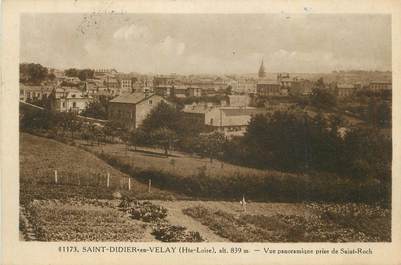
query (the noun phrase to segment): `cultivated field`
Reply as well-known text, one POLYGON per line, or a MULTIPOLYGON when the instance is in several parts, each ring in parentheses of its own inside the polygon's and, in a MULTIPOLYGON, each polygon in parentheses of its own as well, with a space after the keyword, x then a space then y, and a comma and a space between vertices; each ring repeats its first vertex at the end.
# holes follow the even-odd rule
POLYGON ((125 214, 111 207, 107 203, 91 200, 68 200, 64 201, 52 200, 35 200, 27 205, 24 213, 31 223, 35 238, 31 238, 31 240, 48 241, 148 241, 153 238, 148 238, 147 227, 139 222, 126 217, 125 214))

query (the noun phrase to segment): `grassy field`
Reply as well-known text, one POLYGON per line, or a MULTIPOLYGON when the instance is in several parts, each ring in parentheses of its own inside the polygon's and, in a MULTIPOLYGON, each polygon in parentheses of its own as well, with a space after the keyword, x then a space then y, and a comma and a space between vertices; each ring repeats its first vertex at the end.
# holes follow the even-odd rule
POLYGON ((109 144, 89 146, 83 141, 78 142, 86 148, 98 153, 104 152, 117 158, 133 167, 140 168, 144 170, 152 170, 159 171, 180 176, 196 176, 200 174, 205 174, 211 176, 221 177, 237 175, 259 176, 263 176, 268 173, 275 174, 280 174, 280 172, 274 171, 261 170, 234 165, 216 160, 211 161, 207 158, 203 158, 175 151, 170 151, 170 156, 166 157, 163 150, 155 148, 143 147, 138 147, 136 151, 132 148, 127 151, 126 145, 120 144, 109 144))
POLYGON ((20 144, 20 190, 21 200, 23 203, 27 200, 38 199, 63 199, 75 196, 91 198, 112 198, 114 193, 117 191, 122 195, 133 196, 140 198, 159 198, 177 195, 169 192, 161 191, 159 189, 152 187, 151 193, 148 193, 148 186, 131 178, 131 190, 128 190, 128 180, 129 176, 115 169, 92 154, 76 147, 67 145, 53 140, 35 136, 30 134, 21 133, 20 144), (55 184, 54 170, 57 170, 58 179, 58 183, 55 184), (107 188, 107 173, 110 173, 109 186, 107 188))

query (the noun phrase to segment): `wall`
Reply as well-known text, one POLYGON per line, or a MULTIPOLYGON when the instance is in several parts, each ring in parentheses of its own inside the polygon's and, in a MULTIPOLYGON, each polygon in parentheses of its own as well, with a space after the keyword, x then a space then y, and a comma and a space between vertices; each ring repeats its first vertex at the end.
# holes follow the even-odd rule
POLYGON ((114 102, 110 102, 108 113, 108 119, 110 120, 119 121, 123 123, 127 129, 131 130, 135 128, 136 118, 136 105, 134 104, 120 103, 114 102))
POLYGON ((141 125, 143 121, 154 107, 155 107, 162 101, 166 102, 162 97, 155 95, 137 104, 136 108, 136 112, 135 116, 136 120, 135 128, 137 128, 141 125))

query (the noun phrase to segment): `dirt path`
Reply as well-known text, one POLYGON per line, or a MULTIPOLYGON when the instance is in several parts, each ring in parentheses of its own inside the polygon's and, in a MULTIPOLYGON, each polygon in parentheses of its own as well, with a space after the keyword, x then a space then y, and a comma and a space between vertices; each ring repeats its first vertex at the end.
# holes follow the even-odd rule
POLYGON ((185 208, 185 203, 181 204, 180 202, 175 202, 157 201, 153 203, 160 205, 168 209, 168 215, 166 219, 172 224, 176 225, 180 225, 185 227, 189 230, 199 232, 203 239, 207 242, 227 242, 228 240, 217 235, 211 230, 206 226, 202 224, 198 221, 182 213, 182 209, 185 208))

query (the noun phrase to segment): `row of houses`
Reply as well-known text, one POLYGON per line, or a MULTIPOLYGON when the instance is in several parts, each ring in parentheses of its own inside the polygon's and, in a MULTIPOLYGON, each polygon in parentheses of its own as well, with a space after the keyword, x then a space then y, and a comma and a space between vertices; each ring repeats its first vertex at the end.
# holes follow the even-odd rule
MULTIPOLYGON (((274 81, 266 80, 260 80, 257 84, 256 94, 261 97, 284 97, 290 95, 303 96, 307 96, 311 94, 314 86, 313 82, 309 80, 295 78, 290 80, 288 76, 284 78, 277 78, 279 79, 274 81)), ((355 95, 359 91, 363 89, 366 91, 378 92, 379 91, 391 91, 392 87, 392 83, 388 81, 372 81, 366 86, 362 86, 362 83, 349 84, 335 83, 329 84, 328 89, 330 89, 334 94, 340 98, 344 98, 355 95)))
POLYGON ((392 82, 390 81, 371 81, 368 85, 364 87, 361 83, 349 84, 339 84, 335 83, 330 86, 330 88, 334 93, 337 96, 341 98, 346 98, 355 95, 357 92, 362 90, 374 92, 385 91, 391 91, 392 89, 392 82))
POLYGON ((312 94, 313 82, 305 79, 290 78, 289 74, 278 74, 276 80, 271 80, 259 79, 256 86, 256 95, 263 97, 272 97, 294 95, 301 95, 306 96, 312 94))
POLYGON ((178 78, 174 76, 157 76, 153 78, 153 90, 155 94, 165 97, 172 97, 181 98, 192 97, 213 96, 224 93, 225 89, 230 86, 227 80, 206 78, 200 79, 188 79, 178 78))

